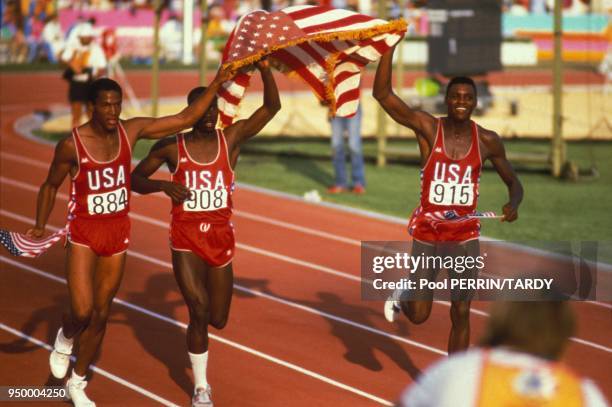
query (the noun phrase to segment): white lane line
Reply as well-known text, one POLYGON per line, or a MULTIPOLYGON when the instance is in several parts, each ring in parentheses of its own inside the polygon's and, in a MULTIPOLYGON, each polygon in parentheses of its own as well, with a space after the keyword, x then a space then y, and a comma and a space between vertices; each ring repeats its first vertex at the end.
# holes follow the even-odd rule
MULTIPOLYGON (((298 372, 331 385, 342 389, 387 406, 393 406, 392 402, 340 382, 310 370, 267 354, 233 341, 226 339, 214 334, 209 333, 209 338, 245 352, 298 372)), ((155 318, 186 330, 187 324, 168 317, 124 300, 115 297, 114 302, 138 312, 155 318)), ((31 266, 26 265, 4 256, 0 255, 0 261, 21 269, 65 285, 67 280, 31 266)))
MULTIPOLYGON (((236 246, 241 249, 300 266, 320 271, 332 275, 361 283, 360 277, 356 276, 337 270, 276 253, 244 244, 236 243, 236 246)), ((0 177, 0 183, 4 183, 33 192, 38 192, 38 188, 33 185, 1 176, 0 177)), ((129 216, 140 221, 165 228, 169 227, 168 223, 143 215, 141 215, 131 212, 129 216)), ((612 353, 612 349, 596 343, 576 338, 570 338, 575 342, 579 343, 612 353)), ((470 312, 480 316, 489 316, 486 312, 473 308, 471 308, 470 312)), ((62 193, 56 194, 60 199, 67 200, 68 196, 62 193)), ((437 303, 450 307, 450 302, 442 301, 434 301, 437 303)), ((596 301, 593 305, 600 305, 596 301)))
MULTIPOLYGON (((348 319, 291 301, 234 283, 234 288, 239 291, 280 303, 285 305, 348 325, 363 330, 407 344, 439 355, 446 356, 447 352, 437 348, 415 341, 392 334, 386 332, 348 319)), ((128 250, 128 255, 135 258, 148 262, 152 264, 172 270, 172 263, 132 250, 128 250)), ((35 220, 1 209, 0 210, 0 215, 29 224, 35 220)), ((59 282, 63 282, 64 280, 52 274, 47 277, 59 282)), ((60 230, 57 226, 48 225, 49 230, 54 231, 60 230)))
MULTIPOLYGON (((100 375, 131 389, 163 405, 173 407, 179 407, 178 405, 171 402, 143 388, 94 365, 89 366, 95 373, 100 375)), ((0 329, 10 333, 16 336, 24 339, 50 352, 54 349, 50 345, 24 333, 5 324, 0 321, 0 329)), ((74 361, 75 357, 73 356, 70 358, 74 361)))
MULTIPOLYGON (((233 284, 236 289, 299 309, 328 318, 380 335, 441 355, 448 355, 443 350, 415 341, 394 335, 350 320, 290 301, 241 286, 237 284, 233 284)), ((129 255, 162 267, 172 269, 171 263, 131 250, 127 250, 129 255)), ((571 337, 570 340, 583 345, 589 346, 612 354, 612 348, 579 338, 571 337)), ((34 220, 2 209, 0 209, 0 215, 6 216, 25 223, 31 224, 34 220)), ((473 308, 471 308, 471 313, 488 319, 489 315, 487 312, 473 308)), ((447 301, 435 301, 450 308, 451 303, 447 301)), ((52 226, 47 226, 54 231, 59 230, 59 228, 52 226)))

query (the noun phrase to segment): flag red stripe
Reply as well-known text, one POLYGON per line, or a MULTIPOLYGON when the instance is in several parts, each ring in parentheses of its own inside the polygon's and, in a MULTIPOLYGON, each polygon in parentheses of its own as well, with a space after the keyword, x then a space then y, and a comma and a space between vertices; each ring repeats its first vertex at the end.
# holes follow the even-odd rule
POLYGON ((249 86, 251 75, 244 73, 239 73, 232 79, 232 81, 241 86, 245 88, 249 86))
POLYGON ((337 99, 337 106, 339 106, 343 105, 343 104, 360 98, 360 93, 359 88, 355 88, 342 93, 337 99))
POLYGON ((223 112, 220 109, 219 113, 221 121, 225 127, 229 125, 232 124, 233 118, 232 116, 227 115, 223 112))
POLYGON ((345 80, 356 75, 360 75, 361 73, 362 72, 357 72, 345 71, 335 76, 335 80, 336 86, 341 83, 345 80))
POLYGON ((362 68, 366 66, 369 62, 366 58, 359 56, 361 55, 353 54, 348 55, 346 54, 341 54, 339 58, 338 59, 338 65, 345 62, 353 63, 362 68))
POLYGON ((324 69, 325 65, 325 61, 323 57, 308 43, 303 43, 298 46, 303 50, 309 55, 324 69))
POLYGON ((307 18, 320 14, 324 14, 335 9, 331 7, 326 7, 320 6, 322 7, 317 7, 307 8, 286 14, 291 17, 294 21, 298 21, 307 18))
POLYGON ((237 105, 240 103, 241 99, 229 93, 225 88, 221 87, 220 86, 218 93, 218 95, 224 99, 228 102, 232 104, 237 105))
POLYGON ((306 34, 310 34, 316 32, 325 31, 335 29, 339 29, 355 24, 366 22, 373 20, 371 17, 357 14, 352 16, 347 17, 333 21, 311 26, 302 28, 302 29, 306 34))
POLYGON ((233 29, 229 37, 225 47, 223 51, 222 57, 222 61, 226 61, 228 58, 228 56, 230 49, 229 45, 228 47, 227 45, 232 43, 235 35, 236 28, 233 29))
POLYGON ((325 89, 323 85, 303 64, 299 59, 285 49, 282 49, 275 52, 275 55, 291 68, 295 70, 312 88, 320 97, 325 97, 325 89))
POLYGON ((339 50, 329 42, 316 41, 316 44, 330 53, 335 53, 339 52, 339 50))

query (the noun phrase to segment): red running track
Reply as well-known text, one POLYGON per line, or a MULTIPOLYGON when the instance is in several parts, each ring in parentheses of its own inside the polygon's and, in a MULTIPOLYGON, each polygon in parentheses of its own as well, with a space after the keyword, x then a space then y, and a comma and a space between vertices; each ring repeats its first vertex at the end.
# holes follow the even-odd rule
MULTIPOLYGON (((236 284, 228 328, 212 332, 209 375, 217 405, 255 406, 260 405, 370 405, 391 403, 416 375, 444 354, 449 326, 448 306, 437 303, 428 322, 414 327, 404 320, 394 326, 385 322, 380 303, 360 300, 359 275, 359 240, 404 240, 404 225, 241 188, 235 195, 238 250, 235 261, 236 284)), ((101 405, 152 405, 156 403, 183 405, 188 404, 192 380, 185 348, 184 327, 188 317, 168 264, 167 229, 169 202, 162 196, 134 196, 132 241, 124 279, 113 310, 102 349, 88 394, 101 405)), ((49 382, 46 350, 16 335, 23 335, 50 344, 68 299, 63 280, 63 249, 57 246, 39 260, 10 259, 4 251, 0 255, 2 282, 0 289, 0 385, 42 385, 49 382)), ((36 192, 45 175, 53 148, 19 137, 13 128, 16 119, 36 108, 63 102, 62 83, 29 81, 27 77, 3 76, 1 80, 0 218, 2 227, 25 231, 34 217, 36 192)), ((611 308, 582 302, 575 305, 580 325, 576 340, 572 341, 564 360, 583 375, 593 378, 611 398, 612 380, 605 367, 612 364, 612 317, 611 308)), ((482 332, 487 304, 479 302, 472 317, 473 339, 482 332)), ((65 218, 65 195, 60 195, 48 224, 62 226, 65 218)), ((516 254, 508 253, 516 261, 516 254)))

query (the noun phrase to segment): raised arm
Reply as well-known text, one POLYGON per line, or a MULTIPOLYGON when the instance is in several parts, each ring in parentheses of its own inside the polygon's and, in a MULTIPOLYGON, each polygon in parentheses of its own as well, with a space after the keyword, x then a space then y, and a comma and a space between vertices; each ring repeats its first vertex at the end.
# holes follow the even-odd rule
POLYGON ((523 189, 522 185, 509 161, 507 159, 504 147, 500 137, 494 132, 486 130, 481 132, 482 136, 482 140, 488 151, 488 158, 491 162, 499 175, 508 188, 509 200, 502 208, 504 216, 503 221, 514 222, 518 217, 518 208, 523 198, 523 189))
POLYGON ((179 202, 185 200, 189 195, 189 190, 184 186, 180 184, 168 181, 150 179, 149 177, 159 169, 163 164, 168 162, 168 156, 173 145, 176 145, 176 140, 173 136, 158 141, 151 149, 148 155, 136 166, 131 175, 131 182, 132 190, 140 194, 148 194, 162 191, 172 199, 179 202))
POLYGON ((225 131, 226 136, 233 141, 233 145, 239 145, 249 138, 254 136, 260 132, 263 128, 276 114, 281 108, 281 104, 278 90, 272 73, 269 66, 269 62, 265 59, 256 63, 256 66, 260 71, 264 87, 264 91, 263 104, 247 119, 238 121, 227 128, 225 131))
POLYGON ((43 236, 49 216, 54 206, 56 198, 57 190, 61 185, 75 162, 76 155, 74 146, 70 137, 66 137, 57 144, 52 162, 49 168, 47 178, 41 186, 38 193, 37 202, 36 222, 33 228, 29 229, 26 234, 31 237, 39 238, 43 236))
POLYGON ((392 60, 395 47, 392 47, 383 54, 381 58, 376 72, 373 89, 373 95, 387 113, 398 123, 411 129, 421 135, 433 135, 435 132, 435 118, 428 113, 410 108, 404 101, 395 94, 392 88, 392 60))
POLYGON ((129 134, 136 134, 136 139, 146 138, 149 139, 157 139, 176 133, 193 126, 209 108, 222 84, 233 76, 233 72, 228 69, 220 69, 214 79, 209 85, 204 93, 180 112, 174 115, 157 118, 137 118, 131 119, 126 122, 126 127, 129 134))

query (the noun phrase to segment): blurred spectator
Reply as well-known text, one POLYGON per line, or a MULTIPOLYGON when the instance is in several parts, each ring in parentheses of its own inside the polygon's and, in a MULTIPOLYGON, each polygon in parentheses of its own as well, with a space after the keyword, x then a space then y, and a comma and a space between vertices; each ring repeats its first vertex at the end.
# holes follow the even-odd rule
POLYGON ((167 61, 175 61, 180 60, 182 53, 182 46, 183 28, 181 22, 175 14, 172 14, 168 20, 164 23, 160 29, 159 35, 161 52, 160 53, 162 58, 167 61))
POLYGON ((528 6, 524 5, 524 1, 518 0, 514 0, 509 10, 509 13, 516 16, 523 16, 528 14, 529 13, 528 6))
POLYGON ((90 86, 93 81, 105 73, 107 62, 103 52, 99 45, 94 42, 95 33, 93 28, 90 24, 81 26, 78 33, 78 44, 67 44, 60 57, 60 60, 67 65, 63 78, 69 82, 69 101, 71 106, 72 122, 73 127, 80 125, 82 109, 83 104, 85 107, 85 111, 89 115, 87 105, 90 86))
POLYGON ((8 45, 8 62, 13 63, 22 63, 26 61, 28 50, 28 46, 24 30, 24 21, 21 9, 20 2, 15 0, 5 2, 4 7, 4 13, 2 21, 1 33, 3 42, 8 45))
POLYGON ((41 36, 41 44, 42 50, 46 55, 48 62, 56 63, 59 53, 61 52, 64 45, 64 36, 56 14, 52 14, 47 17, 41 36))
POLYGON ((340 193, 347 191, 346 160, 344 141, 344 134, 347 133, 349 149, 351 161, 351 171, 352 191, 357 194, 361 194, 365 193, 365 184, 364 165, 361 138, 361 128, 362 112, 360 104, 355 115, 349 118, 335 117, 331 117, 332 138, 331 136, 332 156, 332 162, 334 167, 335 177, 335 181, 334 185, 328 188, 328 192, 333 194, 340 193))
POLYGON ((65 42, 67 46, 78 46, 79 42, 79 37, 81 28, 87 30, 94 27, 96 23, 95 17, 91 17, 86 20, 84 16, 80 15, 77 20, 68 30, 66 34, 66 40, 65 42))
POLYGON ((547 10, 546 5, 546 0, 531 0, 530 11, 535 14, 546 14, 547 10))
POLYGON ((116 66, 119 62, 120 57, 115 28, 107 28, 102 32, 101 44, 105 57, 107 61, 107 75, 110 77, 114 77, 115 75, 116 66))
MULTIPOLYGON (((222 51, 233 28, 234 24, 233 22, 226 18, 225 11, 221 6, 214 4, 209 9, 208 17, 203 20, 207 25, 206 29, 207 43, 206 55, 212 59, 219 59, 222 51)), ((201 40, 201 30, 199 27, 194 30, 194 42, 197 46, 196 55, 199 55, 199 48, 201 40)))
POLYGON ((607 403, 596 385, 590 381, 582 379, 574 372, 558 361, 574 330, 574 317, 568 302, 533 301, 529 302, 498 302, 494 304, 480 347, 453 355, 429 368, 418 378, 416 383, 403 394, 400 401, 400 406, 421 407, 461 406, 466 407, 481 405, 490 407, 503 406, 572 406, 605 407, 607 403))

